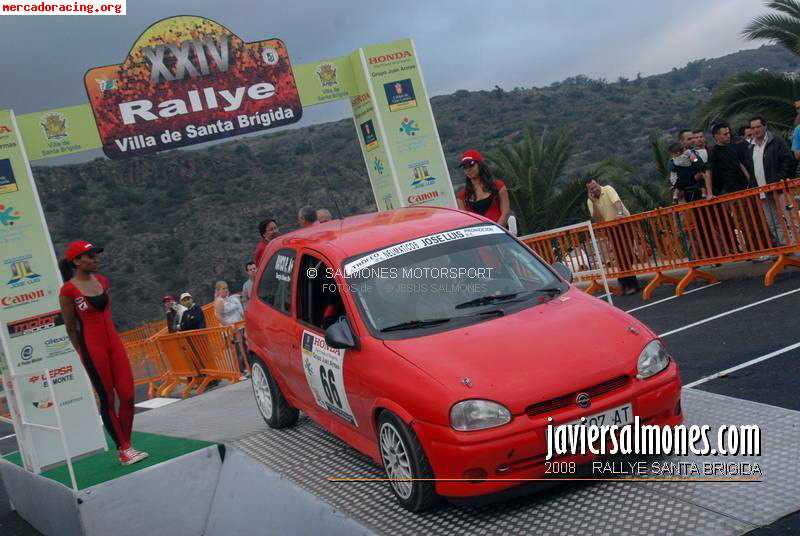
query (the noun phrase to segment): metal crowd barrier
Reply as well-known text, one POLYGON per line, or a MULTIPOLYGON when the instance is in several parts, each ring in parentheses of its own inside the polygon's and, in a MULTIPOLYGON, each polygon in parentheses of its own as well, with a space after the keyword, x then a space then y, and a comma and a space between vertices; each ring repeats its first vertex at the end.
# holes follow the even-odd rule
POLYGON ((599 267, 589 265, 594 257, 591 232, 595 233, 599 257, 609 278, 648 274, 656 274, 643 291, 643 299, 649 299, 656 288, 664 283, 676 285, 676 295, 682 295, 689 284, 697 278, 716 283, 717 277, 698 268, 706 266, 770 256, 778 256, 765 276, 765 285, 771 285, 778 273, 788 266, 800 267, 800 260, 787 256, 800 250, 800 179, 792 179, 696 202, 662 208, 599 224, 526 236, 521 239, 548 262, 559 260, 566 263, 577 275, 576 279, 590 282, 587 291, 592 292, 600 288, 597 276, 591 273, 599 267), (687 272, 680 280, 667 275, 663 272, 687 268, 687 272))

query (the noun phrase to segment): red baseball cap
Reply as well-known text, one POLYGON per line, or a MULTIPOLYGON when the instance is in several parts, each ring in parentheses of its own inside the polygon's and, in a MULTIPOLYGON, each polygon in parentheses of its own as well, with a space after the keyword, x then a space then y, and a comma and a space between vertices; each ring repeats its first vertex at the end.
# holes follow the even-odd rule
POLYGON ((174 302, 176 301, 174 297, 171 295, 166 295, 162 298, 162 302, 174 302))
POLYGON ((484 161, 482 155, 476 150, 471 149, 464 152, 461 157, 459 165, 461 165, 465 162, 471 160, 481 163, 484 161))
POLYGON ((65 260, 72 261, 78 256, 82 254, 91 252, 94 253, 102 253, 104 248, 97 247, 87 241, 81 240, 70 242, 67 247, 65 253, 65 260))

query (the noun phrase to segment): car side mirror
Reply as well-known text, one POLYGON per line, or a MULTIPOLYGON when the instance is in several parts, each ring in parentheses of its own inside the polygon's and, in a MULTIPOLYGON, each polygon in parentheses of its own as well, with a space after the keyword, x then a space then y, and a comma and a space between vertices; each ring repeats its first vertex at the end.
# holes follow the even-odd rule
POLYGON ((328 327, 325 331, 325 341, 328 346, 337 349, 357 348, 358 344, 357 340, 350 327, 346 317, 342 316, 338 321, 328 327))
POLYGON ((565 264, 560 261, 556 261, 551 265, 556 272, 569 283, 573 283, 573 275, 571 271, 565 264))

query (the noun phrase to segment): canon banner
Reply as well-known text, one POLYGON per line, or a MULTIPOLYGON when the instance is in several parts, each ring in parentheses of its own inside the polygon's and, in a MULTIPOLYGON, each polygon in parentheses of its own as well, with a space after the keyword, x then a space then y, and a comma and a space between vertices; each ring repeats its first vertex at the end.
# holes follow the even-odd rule
POLYGON ((150 26, 134 44, 126 60, 120 64, 94 68, 85 73, 84 81, 104 151, 111 159, 151 153, 277 127, 296 122, 301 118, 302 108, 289 57, 283 42, 277 39, 246 43, 223 26, 211 20, 199 17, 182 16, 162 20, 150 26))
POLYGON ((7 393, 25 466, 35 471, 66 459, 59 433, 23 425, 22 421, 50 426, 56 426, 55 406, 58 405, 71 455, 77 456, 105 448, 106 444, 95 402, 86 373, 67 335, 59 307, 58 293, 61 282, 54 253, 34 182, 23 149, 14 115, 9 110, 1 110, 0 115, 0 340, 4 359, 0 359, 4 387, 7 393), (50 395, 50 381, 56 394, 56 400, 50 395))

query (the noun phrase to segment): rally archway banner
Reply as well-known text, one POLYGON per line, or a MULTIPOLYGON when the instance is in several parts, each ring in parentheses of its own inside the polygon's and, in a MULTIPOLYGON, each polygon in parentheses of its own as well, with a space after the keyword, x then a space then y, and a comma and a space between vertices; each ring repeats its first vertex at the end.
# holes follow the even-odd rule
POLYGON ((302 106, 286 47, 280 39, 272 39, 247 43, 223 26, 209 19, 192 16, 180 16, 161 20, 148 27, 136 41, 123 63, 90 69, 83 78, 105 154, 113 159, 141 155, 287 125, 299 121, 302 115, 302 106))

